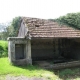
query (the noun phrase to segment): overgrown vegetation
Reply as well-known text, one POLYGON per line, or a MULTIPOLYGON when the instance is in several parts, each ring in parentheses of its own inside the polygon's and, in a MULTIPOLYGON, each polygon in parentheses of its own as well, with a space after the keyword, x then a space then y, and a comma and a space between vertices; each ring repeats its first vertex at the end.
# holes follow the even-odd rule
POLYGON ((79 29, 80 29, 80 13, 68 13, 67 15, 59 17, 60 18, 58 18, 54 20, 61 24, 65 24, 74 28, 79 29))
POLYGON ((3 57, 8 55, 8 42, 6 41, 0 41, 0 57, 3 57))

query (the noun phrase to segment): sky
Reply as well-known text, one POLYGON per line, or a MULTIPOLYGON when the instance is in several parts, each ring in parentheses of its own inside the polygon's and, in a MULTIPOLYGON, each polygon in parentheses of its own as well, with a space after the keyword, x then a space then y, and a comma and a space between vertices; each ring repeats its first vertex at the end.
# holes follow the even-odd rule
POLYGON ((39 18, 48 19, 52 19, 57 18, 61 16, 68 14, 66 13, 71 13, 80 12, 80 0, 0 0, 0 23, 3 23, 11 21, 12 19, 18 16, 31 17, 39 18))

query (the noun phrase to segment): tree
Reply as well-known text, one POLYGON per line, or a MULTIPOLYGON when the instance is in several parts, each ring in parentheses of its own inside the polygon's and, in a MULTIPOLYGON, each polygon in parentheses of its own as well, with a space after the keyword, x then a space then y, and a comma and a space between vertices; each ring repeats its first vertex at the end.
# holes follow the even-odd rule
POLYGON ((0 32, 0 39, 3 40, 7 40, 8 37, 16 37, 20 26, 21 21, 21 17, 15 17, 10 24, 11 25, 9 25, 5 28, 4 28, 3 32, 0 32))
POLYGON ((62 24, 65 24, 75 28, 80 29, 80 13, 69 13, 65 16, 62 16, 56 19, 56 21, 62 24))
POLYGON ((15 17, 11 23, 11 24, 8 28, 9 32, 10 30, 9 34, 10 38, 12 36, 17 36, 18 30, 20 26, 21 21, 21 17, 15 17))

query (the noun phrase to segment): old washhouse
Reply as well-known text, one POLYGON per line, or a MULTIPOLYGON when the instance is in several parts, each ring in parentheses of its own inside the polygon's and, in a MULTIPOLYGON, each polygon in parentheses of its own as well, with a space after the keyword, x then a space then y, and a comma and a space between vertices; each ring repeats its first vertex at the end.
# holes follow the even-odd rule
POLYGON ((23 16, 21 23, 21 25, 19 29, 18 37, 12 37, 8 38, 9 44, 9 48, 8 52, 9 58, 11 62, 18 65, 27 64, 32 64, 33 61, 40 60, 48 60, 46 59, 57 61, 57 62, 63 59, 64 63, 67 60, 80 60, 80 30, 77 30, 71 27, 64 25, 60 25, 56 22, 43 19, 34 18, 24 17, 23 16))

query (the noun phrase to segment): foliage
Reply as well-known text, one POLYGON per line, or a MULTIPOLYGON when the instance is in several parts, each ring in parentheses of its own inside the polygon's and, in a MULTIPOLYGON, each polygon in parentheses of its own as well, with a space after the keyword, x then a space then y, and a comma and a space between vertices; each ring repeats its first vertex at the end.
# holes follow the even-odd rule
POLYGON ((56 21, 62 24, 65 24, 75 28, 80 29, 80 13, 69 13, 65 16, 62 16, 56 19, 56 21))
POLYGON ((60 76, 66 76, 75 74, 75 72, 74 72, 70 69, 66 69, 60 72, 60 76))
POLYGON ((8 45, 7 41, 0 41, 0 57, 7 56, 8 54, 8 45))
POLYGON ((18 32, 18 30, 20 26, 21 21, 21 17, 15 17, 12 21, 8 27, 4 28, 4 31, 2 32, 0 32, 0 40, 7 40, 7 37, 16 37, 18 32))
POLYGON ((72 68, 60 70, 59 70, 58 74, 59 73, 60 78, 63 78, 63 80, 66 80, 64 79, 69 80, 80 80, 80 68, 75 68, 77 67, 73 68, 72 68))
POLYGON ((9 36, 17 36, 18 30, 20 26, 21 21, 21 17, 15 17, 12 22, 10 26, 9 25, 9 30, 11 27, 12 32, 10 33, 13 33, 9 36))
POLYGON ((2 46, 0 44, 0 55, 1 57, 4 50, 2 46))

